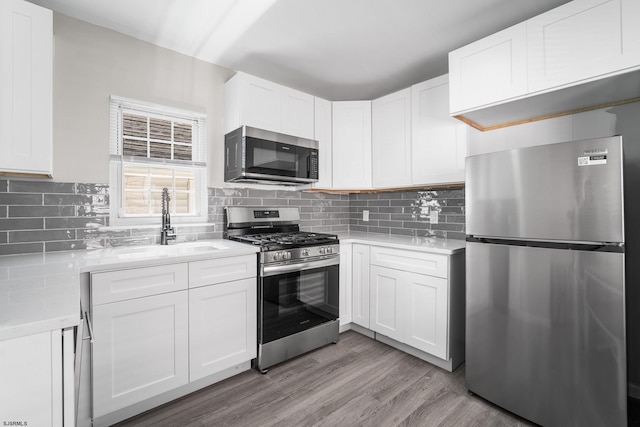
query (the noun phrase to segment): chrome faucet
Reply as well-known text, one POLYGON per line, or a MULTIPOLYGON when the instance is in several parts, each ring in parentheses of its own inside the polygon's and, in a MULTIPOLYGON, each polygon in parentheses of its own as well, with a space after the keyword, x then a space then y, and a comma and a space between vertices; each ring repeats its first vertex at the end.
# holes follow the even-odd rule
POLYGON ((176 235, 173 228, 171 227, 169 209, 169 205, 170 199, 169 195, 168 188, 164 187, 162 191, 162 216, 161 245, 167 245, 169 240, 176 240, 176 235))

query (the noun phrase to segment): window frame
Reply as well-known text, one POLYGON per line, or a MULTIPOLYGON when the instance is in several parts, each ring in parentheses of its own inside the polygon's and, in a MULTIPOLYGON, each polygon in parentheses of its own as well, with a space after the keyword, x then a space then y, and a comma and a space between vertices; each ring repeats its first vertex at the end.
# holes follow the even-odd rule
POLYGON ((110 198, 109 209, 110 226, 148 226, 152 225, 160 227, 161 223, 161 214, 143 215, 127 215, 124 211, 124 170, 125 166, 147 167, 162 168, 173 170, 180 168, 186 168, 194 171, 194 181, 195 213, 188 215, 171 213, 172 225, 203 223, 208 223, 208 204, 206 132, 206 115, 191 111, 119 97, 111 95, 110 99, 109 172, 110 198), (192 141, 192 161, 153 158, 123 155, 123 141, 122 128, 123 112, 175 121, 188 121, 194 123, 192 141))

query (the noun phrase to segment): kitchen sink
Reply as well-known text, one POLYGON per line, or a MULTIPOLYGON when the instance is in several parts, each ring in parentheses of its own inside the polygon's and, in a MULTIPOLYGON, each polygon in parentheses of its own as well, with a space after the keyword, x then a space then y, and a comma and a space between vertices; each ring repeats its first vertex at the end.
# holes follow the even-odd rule
POLYGON ((119 258, 143 258, 153 256, 186 255, 214 251, 225 249, 225 247, 219 243, 204 241, 195 241, 191 242, 185 242, 166 245, 125 246, 106 249, 109 254, 119 258))

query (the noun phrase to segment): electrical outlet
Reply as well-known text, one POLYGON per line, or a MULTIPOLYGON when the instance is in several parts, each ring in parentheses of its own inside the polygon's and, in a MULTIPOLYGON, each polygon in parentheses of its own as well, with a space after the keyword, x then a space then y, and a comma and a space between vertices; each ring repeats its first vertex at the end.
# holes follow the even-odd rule
POLYGON ((438 224, 438 211, 434 209, 430 211, 430 223, 433 224, 438 224))
POLYGON ((363 221, 369 221, 369 210, 363 210, 363 221))

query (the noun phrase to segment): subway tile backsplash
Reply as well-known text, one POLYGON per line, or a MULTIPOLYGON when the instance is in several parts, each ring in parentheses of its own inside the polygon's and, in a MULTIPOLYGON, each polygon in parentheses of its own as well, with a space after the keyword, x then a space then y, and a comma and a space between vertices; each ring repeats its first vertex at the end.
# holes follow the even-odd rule
POLYGON ((407 191, 355 194, 350 195, 350 231, 356 231, 403 235, 422 237, 437 237, 455 239, 464 239, 465 233, 465 209, 464 188, 432 191, 407 191), (363 220, 363 213, 366 209, 369 213, 369 221, 363 220), (432 216, 436 215, 437 219, 432 216))
MULTIPOLYGON (((174 225, 180 242, 222 237, 224 228, 224 205, 293 206, 299 207, 301 216, 301 230, 334 233, 349 231, 464 239, 465 223, 464 188, 433 191, 405 191, 341 195, 314 192, 252 189, 248 188, 208 188, 208 225, 174 225), (369 210, 369 221, 362 220, 364 210, 369 210)), ((160 222, 157 227, 109 227, 109 185, 84 183, 65 183, 24 180, 0 179, 0 255, 151 244, 159 243, 160 222)))

